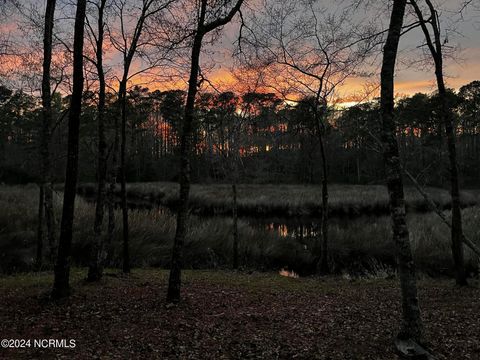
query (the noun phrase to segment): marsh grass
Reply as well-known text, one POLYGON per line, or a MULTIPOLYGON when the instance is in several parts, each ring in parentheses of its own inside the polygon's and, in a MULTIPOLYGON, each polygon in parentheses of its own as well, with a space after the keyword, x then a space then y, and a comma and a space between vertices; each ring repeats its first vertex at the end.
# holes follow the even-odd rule
MULTIPOLYGON (((321 213, 321 190, 319 186, 307 185, 269 185, 243 184, 238 186, 238 214, 248 216, 261 215, 296 216, 317 215, 321 213)), ((381 185, 334 185, 329 186, 329 210, 332 216, 352 216, 388 214, 388 195, 386 187, 381 185)), ((193 184, 191 188, 190 204, 192 212, 205 215, 224 214, 230 214, 232 197, 230 184, 193 184)), ((127 185, 127 196, 131 202, 141 204, 156 203, 174 208, 178 200, 178 184, 163 182, 155 183, 132 183, 127 185)), ((429 206, 422 196, 413 188, 407 186, 405 192, 408 211, 425 212, 430 210, 429 206)), ((448 209, 450 205, 450 197, 448 191, 440 188, 427 188, 426 191, 434 202, 442 209, 448 209)), ((462 206, 467 207, 478 204, 480 200, 478 191, 462 191, 461 198, 462 206)), ((78 189, 83 194, 91 196, 95 194, 95 186, 91 184, 82 184, 78 189)))
MULTIPOLYGON (((376 274, 386 278, 394 273, 394 247, 390 233, 390 221, 388 216, 364 216, 342 221, 332 221, 330 232, 331 264, 335 272, 367 277, 376 274)), ((4 274, 32 270, 34 260, 37 222, 38 187, 30 186, 0 186, 0 269, 4 274)), ((303 275, 315 272, 314 238, 306 239, 301 243, 292 236, 282 237, 277 233, 253 226, 245 220, 240 219, 239 226, 241 264, 244 269, 261 270, 277 270, 286 266, 303 275)), ((175 217, 167 212, 154 209, 150 210, 134 210, 130 212, 131 258, 133 267, 156 267, 167 268, 170 262, 172 241, 175 230, 175 217)), ((184 254, 184 267, 195 269, 230 268, 232 242, 232 220, 226 216, 203 217, 191 216, 184 254)), ((451 274, 450 232, 434 213, 423 214, 411 213, 408 218, 412 246, 417 266, 423 271, 432 275, 451 274)), ((72 261, 74 266, 87 266, 93 231, 94 205, 79 197, 76 202, 72 261)), ((480 207, 471 207, 463 211, 465 234, 480 245, 480 230, 477 225, 480 219, 480 207)), ((121 227, 117 227, 114 234, 114 241, 109 248, 111 253, 109 266, 119 267, 121 258, 121 227)), ((469 270, 477 269, 477 258, 466 248, 466 260, 469 270)), ((55 197, 55 211, 59 220, 61 208, 61 197, 58 193, 55 197)), ((122 218, 117 210, 116 219, 122 218)))
MULTIPOLYGON (((38 198, 38 189, 35 185, 24 186, 0 186, 0 205, 2 209, 0 216, 0 270, 5 273, 32 270, 34 261, 36 241, 38 198)), ((151 266, 168 267, 170 260, 172 242, 176 223, 173 215, 154 210, 132 210, 130 214, 131 256, 132 264, 138 267, 151 266)), ((184 254, 184 263, 190 268, 214 268, 228 266, 231 256, 231 237, 232 219, 224 218, 201 219, 196 217, 191 217, 184 254)), ((87 266, 93 234, 94 205, 85 201, 80 197, 76 197, 75 216, 72 250, 73 265, 87 266)), ((257 232, 244 221, 239 221, 239 229, 240 241, 245 245, 241 250, 246 265, 253 266, 261 259, 267 261, 268 249, 274 248, 276 236, 257 232)), ((121 243, 121 227, 117 226, 114 233, 114 243, 109 247, 111 252, 111 267, 120 265, 121 243)), ((54 202, 57 221, 61 214, 61 196, 56 194, 54 202)), ((115 218, 120 219, 120 212, 116 211, 115 218)))

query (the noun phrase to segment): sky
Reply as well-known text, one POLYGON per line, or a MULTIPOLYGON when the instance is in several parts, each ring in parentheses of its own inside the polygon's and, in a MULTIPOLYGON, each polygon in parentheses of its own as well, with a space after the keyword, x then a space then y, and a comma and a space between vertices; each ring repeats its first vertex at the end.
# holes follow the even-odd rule
MULTIPOLYGON (((451 53, 445 61, 445 73, 447 86, 457 90, 462 86, 474 80, 480 80, 480 8, 473 9, 469 8, 459 14, 462 0, 441 0, 436 2, 443 10, 439 13, 442 23, 443 37, 449 38, 446 45, 451 53)), ((418 47, 424 43, 424 35, 420 29, 415 29, 401 37, 400 52, 396 73, 395 90, 398 96, 407 96, 420 92, 429 93, 435 91, 436 87, 434 72, 431 66, 419 66, 411 63, 412 58, 416 60, 422 52, 418 47)), ((234 25, 226 29, 225 34, 218 46, 219 50, 216 58, 219 65, 212 76, 215 80, 228 78, 228 68, 230 61, 232 43, 237 40, 238 27, 234 25)), ((378 83, 379 78, 349 78, 337 92, 340 102, 353 103, 365 92, 366 82, 372 87, 374 83, 378 83)), ((388 23, 389 13, 384 13, 381 22, 385 27, 388 23)), ((408 17, 404 20, 408 23, 413 19, 408 17)), ((322 2, 328 5, 331 1, 327 0, 322 2)))
MULTIPOLYGON (((480 68, 480 11, 473 9, 469 9, 464 12, 461 19, 455 12, 459 7, 460 0, 443 0, 441 5, 445 10, 440 12, 440 16, 442 20, 443 39, 448 38, 447 46, 452 47, 452 58, 445 59, 445 73, 447 77, 447 84, 451 87, 456 89, 474 80, 479 80, 480 68)), ((403 91, 409 94, 420 91, 425 92, 431 91, 435 89, 434 76, 432 69, 419 69, 414 66, 403 65, 399 65, 400 70, 398 74, 396 86, 398 91, 403 91)), ((413 49, 423 42, 423 35, 419 29, 409 34, 402 39, 403 48, 413 49)), ((411 52, 405 51, 406 58, 411 52)))
MULTIPOLYGON (((443 10, 440 15, 445 36, 448 32, 448 46, 454 48, 452 59, 447 59, 445 70, 448 86, 456 89, 474 80, 480 79, 480 20, 480 10, 469 9, 463 13, 461 18, 455 11, 459 6, 460 0, 437 0, 443 10)), ((398 96, 410 95, 419 92, 431 92, 435 90, 434 74, 432 68, 418 66, 411 63, 412 59, 418 58, 421 52, 418 47, 423 43, 423 35, 418 28, 403 36, 401 42, 401 50, 397 68, 396 83, 396 92, 398 96)), ((232 55, 238 35, 239 25, 237 21, 223 28, 223 34, 213 46, 208 46, 202 57, 203 63, 214 66, 208 72, 208 78, 217 87, 224 90, 243 90, 230 71, 233 63, 232 55)), ((361 97, 367 83, 373 88, 378 81, 378 76, 367 78, 350 78, 337 90, 336 96, 340 98, 340 102, 349 103, 361 97)), ((0 23, 0 32, 15 32, 15 23, 0 23)), ((348 0, 319 0, 327 9, 333 7, 338 2, 343 2, 348 0)), ((375 14, 383 27, 388 23, 388 12, 375 14)), ((150 89, 165 88, 165 84, 155 83, 157 84, 148 83, 150 89)), ((185 85, 185 81, 177 81, 169 87, 180 87, 185 85)), ((149 81, 144 78, 137 78, 134 82, 143 84, 149 81)), ((249 0, 256 3, 264 0, 249 0)), ((110 59, 119 58, 111 54, 110 59)), ((140 63, 136 63, 136 67, 142 66, 140 63)))

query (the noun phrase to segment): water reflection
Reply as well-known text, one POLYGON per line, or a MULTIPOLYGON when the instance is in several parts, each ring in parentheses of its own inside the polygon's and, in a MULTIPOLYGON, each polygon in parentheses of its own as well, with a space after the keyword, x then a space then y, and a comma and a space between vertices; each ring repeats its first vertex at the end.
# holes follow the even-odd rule
POLYGON ((310 239, 316 237, 318 234, 319 224, 311 219, 301 219, 295 220, 286 218, 284 219, 250 219, 250 222, 254 227, 261 228, 269 232, 277 234, 280 238, 292 238, 300 240, 305 239, 310 239))
POLYGON ((282 268, 279 272, 280 277, 281 276, 293 278, 298 279, 299 277, 299 276, 296 272, 292 271, 294 270, 290 271, 287 269, 282 268))

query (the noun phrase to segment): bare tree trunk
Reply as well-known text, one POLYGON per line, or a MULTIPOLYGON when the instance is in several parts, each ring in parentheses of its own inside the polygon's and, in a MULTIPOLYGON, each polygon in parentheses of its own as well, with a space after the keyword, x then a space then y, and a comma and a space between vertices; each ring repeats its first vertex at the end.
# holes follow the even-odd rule
POLYGON ((435 72, 441 107, 439 112, 442 123, 444 124, 449 158, 451 194, 452 220, 451 225, 451 242, 452 254, 455 266, 456 274, 456 284, 462 286, 467 285, 467 275, 465 270, 463 245, 462 241, 463 237, 459 182, 457 159, 456 138, 456 129, 451 108, 450 109, 447 90, 445 84, 443 70, 443 54, 442 50, 443 46, 441 39, 440 27, 438 19, 438 15, 433 4, 430 0, 426 0, 430 13, 429 21, 433 29, 433 40, 431 37, 420 9, 415 1, 411 2, 419 20, 435 65, 435 72))
POLYGON ((40 185, 39 190, 39 197, 38 214, 37 235, 36 254, 35 267, 38 271, 42 268, 43 262, 43 222, 44 200, 44 187, 40 185))
POLYGON ((406 0, 394 0, 387 39, 385 44, 381 74, 381 105, 382 137, 387 184, 390 197, 390 207, 392 222, 393 237, 395 245, 401 289, 402 299, 403 321, 401 330, 398 337, 402 339, 410 339, 421 342, 422 337, 422 323, 418 301, 414 262, 412 255, 408 229, 406 222, 406 215, 402 176, 398 145, 396 138, 396 128, 394 120, 394 77, 396 60, 406 6, 406 0))
MULTIPOLYGON (((120 84, 118 97, 121 115, 121 132, 120 155, 120 166, 118 170, 121 184, 121 203, 122 213, 123 235, 123 262, 122 269, 124 273, 129 273, 131 269, 129 254, 129 232, 128 213, 126 193, 126 145, 127 141, 126 128, 127 116, 126 112, 127 108, 127 83, 129 79, 129 75, 130 67, 135 56, 144 27, 146 19, 152 16, 162 9, 165 9, 169 2, 166 3, 156 10, 151 10, 151 8, 156 2, 153 0, 142 1, 141 13, 139 16, 132 35, 130 46, 127 46, 126 34, 123 25, 123 18, 121 19, 122 25, 121 33, 125 43, 125 48, 122 49, 123 55, 123 75, 120 84)), ((120 4, 122 15, 124 9, 125 3, 120 4)))
POLYGON ((328 198, 329 198, 328 191, 328 166, 325 151, 323 137, 319 132, 319 138, 320 150, 322 162, 322 203, 321 226, 321 247, 320 245, 321 254, 319 264, 319 270, 321 274, 329 274, 329 268, 328 259, 329 255, 328 250, 328 213, 329 209, 328 198))
MULTIPOLYGON (((43 223, 43 213, 45 213, 45 218, 47 226, 47 236, 49 247, 49 256, 50 260, 54 261, 55 242, 55 224, 53 208, 53 195, 51 173, 51 167, 50 148, 52 120, 51 87, 50 83, 51 79, 52 43, 56 0, 48 0, 46 6, 43 45, 43 61, 42 94, 43 120, 42 128, 40 150, 42 162, 41 181, 39 199, 46 209, 40 211, 38 217, 39 221, 43 223)), ((43 239, 38 238, 38 244, 43 246, 43 239)), ((43 230, 41 235, 43 236, 43 230)))
POLYGON ((120 85, 120 92, 119 97, 121 109, 121 130, 120 171, 121 193, 121 197, 123 240, 123 257, 122 255, 123 261, 122 269, 124 273, 130 273, 129 246, 129 233, 128 212, 126 190, 126 144, 127 140, 126 131, 126 106, 127 96, 126 92, 127 80, 125 76, 120 85))
POLYGON ((199 15, 195 36, 193 41, 191 59, 191 67, 183 127, 181 136, 180 155, 180 183, 179 206, 177 217, 177 226, 172 253, 172 257, 167 298, 168 302, 180 302, 181 276, 181 271, 183 263, 183 250, 188 219, 190 182, 190 159, 193 136, 193 127, 195 100, 198 88, 199 64, 203 38, 208 33, 227 24, 239 10, 244 0, 238 0, 226 16, 216 19, 209 23, 205 24, 205 20, 208 2, 207 0, 201 0, 199 15))
POLYGON ((463 235, 459 183, 456 149, 456 142, 455 127, 451 110, 448 105, 448 97, 443 78, 443 72, 440 66, 436 71, 439 94, 442 105, 441 116, 443 118, 447 140, 447 145, 449 156, 451 192, 452 221, 451 236, 451 243, 452 253, 456 271, 456 281, 457 285, 463 286, 467 285, 467 275, 465 270, 464 257, 464 252, 462 240, 463 235))
POLYGON ((115 220, 115 194, 114 196, 115 181, 109 176, 106 198, 107 202, 108 216, 107 232, 106 241, 105 248, 106 246, 106 259, 105 263, 110 266, 113 255, 113 251, 112 246, 114 240, 115 220))
POLYGON ((360 162, 360 158, 358 154, 357 153, 356 162, 357 178, 357 183, 360 184, 361 184, 361 173, 360 162))
POLYGON ((120 142, 119 125, 117 114, 115 114, 114 119, 114 141, 112 155, 112 160, 108 174, 108 180, 109 184, 107 193, 108 207, 108 218, 107 241, 107 245, 109 249, 107 256, 107 258, 111 257, 110 251, 110 247, 114 240, 115 222, 115 192, 116 188, 118 167, 117 165, 118 161, 119 145, 120 142))
POLYGON ((326 105, 326 101, 321 102, 318 97, 315 102, 314 117, 315 125, 319 143, 322 169, 322 206, 320 232, 320 258, 317 267, 318 271, 322 274, 328 274, 329 270, 328 257, 329 259, 328 246, 328 213, 329 209, 328 198, 329 198, 328 191, 328 167, 323 135, 325 131, 325 127, 321 120, 322 115, 317 107, 326 105))
POLYGON ((183 263, 183 248, 185 240, 186 230, 188 218, 189 198, 190 184, 190 158, 195 99, 197 91, 197 82, 199 70, 199 60, 204 33, 197 32, 193 43, 191 59, 191 68, 184 121, 181 137, 180 156, 181 163, 180 170, 180 186, 179 207, 177 215, 177 223, 176 232, 174 240, 167 298, 167 302, 180 302, 181 277, 181 271, 183 263))
POLYGON ((120 148, 120 166, 118 170, 120 178, 121 187, 120 192, 121 192, 122 228, 123 239, 122 246, 122 257, 123 259, 122 270, 125 274, 130 273, 131 269, 129 251, 129 231, 128 212, 126 190, 126 152, 127 136, 126 132, 127 122, 127 82, 131 64, 137 50, 138 42, 140 38, 146 18, 150 7, 155 2, 150 0, 143 2, 142 12, 136 25, 134 34, 129 48, 124 48, 123 76, 119 88, 119 101, 121 117, 121 129, 120 133, 121 137, 120 148))
POLYGON ((238 228, 238 224, 237 201, 237 183, 236 178, 232 186, 232 190, 233 202, 232 207, 233 229, 233 268, 238 270, 239 264, 239 245, 238 228))
POLYGON ((45 189, 45 216, 47 228, 47 236, 49 248, 49 258, 52 264, 55 262, 56 247, 55 230, 56 226, 53 199, 53 185, 51 179, 45 189))
POLYGON ((233 200, 232 205, 233 235, 233 257, 232 261, 234 269, 238 269, 239 265, 239 245, 238 222, 238 197, 237 186, 239 179, 239 164, 241 160, 239 145, 241 129, 242 127, 240 123, 233 126, 233 131, 232 140, 233 144, 230 144, 229 149, 232 148, 234 154, 231 154, 232 168, 233 181, 232 186, 232 194, 233 200))
POLYGON ((68 296, 70 292, 69 278, 70 272, 71 248, 73 231, 74 211, 78 171, 79 139, 79 133, 84 79, 83 74, 83 57, 84 31, 86 8, 86 0, 78 0, 75 20, 73 74, 73 88, 69 113, 68 142, 68 149, 64 195, 60 237, 58 252, 55 268, 55 275, 52 296, 54 298, 60 298, 68 296))
POLYGON ((104 17, 104 12, 106 0, 102 0, 98 9, 98 31, 96 45, 96 65, 99 81, 99 92, 97 121, 98 141, 98 152, 97 156, 98 160, 97 179, 97 196, 94 225, 94 237, 90 264, 87 279, 89 281, 97 281, 101 279, 103 274, 103 265, 105 256, 104 252, 104 237, 102 233, 106 196, 107 158, 107 148, 104 119, 106 98, 106 85, 103 64, 104 17))

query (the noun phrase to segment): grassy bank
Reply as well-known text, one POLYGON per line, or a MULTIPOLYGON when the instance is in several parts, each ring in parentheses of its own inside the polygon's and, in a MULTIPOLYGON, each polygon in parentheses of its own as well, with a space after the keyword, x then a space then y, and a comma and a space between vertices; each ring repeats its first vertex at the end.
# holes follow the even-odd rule
MULTIPOLYGON (((303 185, 244 185, 238 185, 238 211, 240 215, 253 216, 318 216, 321 212, 321 186, 303 185)), ((329 210, 332 216, 348 216, 388 214, 388 194, 385 186, 377 185, 329 185, 329 210)), ((193 213, 205 215, 222 214, 231 214, 231 205, 232 199, 231 186, 227 184, 211 184, 207 185, 193 184, 191 190, 191 207, 193 213)), ((142 204, 146 205, 156 203, 174 208, 178 200, 178 184, 161 182, 159 183, 132 183, 127 185, 127 196, 132 203, 142 204)), ((430 210, 429 205, 415 188, 406 187, 406 201, 408 210, 415 212, 425 212, 430 210)), ((448 191, 440 188, 427 188, 426 191, 434 202, 442 209, 448 209, 450 205, 450 197, 448 191)), ((480 192, 472 191, 462 191, 461 202, 464 207, 476 205, 480 203, 480 192)), ((96 188, 94 184, 82 184, 79 188, 80 193, 87 196, 93 196, 96 188)))
MULTIPOLYGON (((11 359, 56 358, 83 359, 89 358, 210 359, 397 359, 392 341, 397 332, 401 314, 400 295, 397 282, 392 280, 362 280, 353 282, 339 277, 294 279, 281 277, 274 273, 256 273, 250 274, 220 271, 185 271, 182 292, 183 301, 179 306, 165 307, 165 299, 168 272, 150 269, 136 270, 130 277, 106 277, 101 284, 92 285, 84 282, 85 272, 74 268, 71 281, 75 291, 68 301, 58 304, 42 301, 51 287, 52 273, 29 275, 0 277, 0 336, 9 339, 75 339, 75 349, 0 349, 0 356, 11 359)), ((419 284, 419 297, 426 333, 426 338, 437 359, 476 359, 480 351, 478 308, 480 304, 480 290, 476 288, 455 289, 449 280, 421 280, 419 284)))
MULTIPOLYGON (((392 274, 394 265, 393 244, 391 239, 389 218, 369 216, 343 221, 332 220, 330 231, 331 265, 336 273, 345 273, 355 276, 388 276, 392 274)), ((0 214, 0 267, 2 272, 17 272, 31 269, 34 261, 37 221, 37 186, 0 187, 0 206, 3 210, 0 214)), ((315 269, 315 256, 311 253, 316 244, 314 237, 299 239, 293 236, 283 236, 275 231, 269 231, 262 227, 254 226, 242 219, 239 223, 240 247, 240 259, 243 268, 265 270, 287 266, 303 274, 312 273, 315 269)), ((130 212, 131 258, 134 267, 169 267, 171 247, 175 229, 175 217, 156 210, 136 210, 130 212)), ((231 234, 232 220, 225 217, 200 218, 193 216, 189 225, 184 256, 186 268, 229 268, 231 261, 232 238, 231 234)), ((433 213, 423 214, 410 214, 408 220, 415 259, 420 269, 433 275, 451 274, 451 262, 449 230, 433 213)), ((93 237, 94 205, 78 198, 76 208, 73 242, 73 263, 78 266, 85 266, 88 262, 91 241, 93 237)), ((464 226, 466 235, 480 244, 480 230, 478 226, 480 218, 480 208, 475 207, 464 210, 464 226)), ((116 227, 114 243, 109 247, 112 256, 110 266, 120 265, 121 243, 121 227, 116 227)), ((469 269, 476 270, 477 258, 466 249, 466 258, 469 269)), ((55 198, 55 210, 59 220, 61 199, 58 193, 55 198)), ((120 219, 118 211, 116 217, 120 219)))
MULTIPOLYGON (((33 185, 26 186, 0 187, 0 245, 0 271, 5 272, 25 271, 32 268, 34 260, 36 238, 38 199, 38 188, 33 185)), ((171 255, 171 248, 176 224, 174 216, 161 213, 155 210, 147 211, 134 210, 130 212, 131 263, 136 267, 149 266, 168 266, 171 255)), ((231 220, 224 218, 200 219, 193 217, 189 226, 185 248, 184 260, 187 267, 199 268, 214 268, 228 264, 231 257, 231 220)), ((87 264, 93 235, 94 205, 77 197, 75 215, 72 252, 74 264, 83 266, 87 264)), ((265 249, 275 243, 276 236, 272 234, 259 233, 241 220, 239 226, 239 235, 243 245, 241 255, 245 266, 256 267, 265 256, 265 249)), ((118 223, 114 235, 114 242, 110 247, 112 258, 111 266, 118 266, 120 262, 122 231, 118 223)), ((61 219, 61 194, 57 193, 54 199, 56 218, 61 219)), ((116 218, 119 222, 121 218, 120 211, 116 211, 116 218)), ((59 228, 57 223, 57 239, 59 228)))

